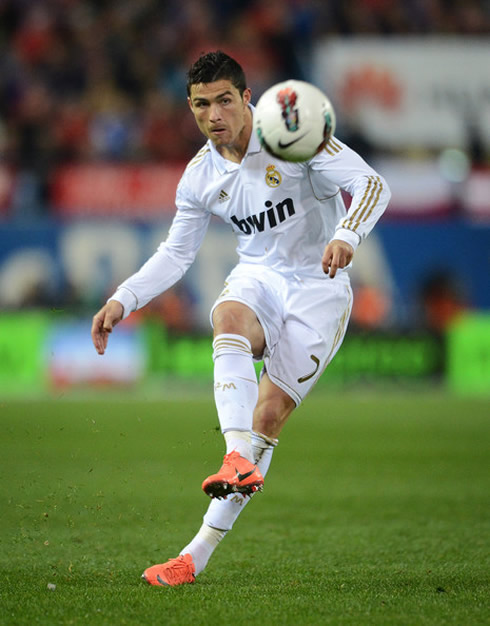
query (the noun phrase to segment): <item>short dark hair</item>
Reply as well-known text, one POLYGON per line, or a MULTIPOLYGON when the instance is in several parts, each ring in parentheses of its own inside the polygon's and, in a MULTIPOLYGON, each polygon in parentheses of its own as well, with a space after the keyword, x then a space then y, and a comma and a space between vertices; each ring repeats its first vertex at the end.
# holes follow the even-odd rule
POLYGON ((229 80, 242 96, 246 86, 246 78, 243 70, 239 63, 223 52, 219 50, 202 54, 199 58, 190 68, 187 75, 187 93, 190 97, 191 86, 197 84, 214 82, 220 80, 229 80))

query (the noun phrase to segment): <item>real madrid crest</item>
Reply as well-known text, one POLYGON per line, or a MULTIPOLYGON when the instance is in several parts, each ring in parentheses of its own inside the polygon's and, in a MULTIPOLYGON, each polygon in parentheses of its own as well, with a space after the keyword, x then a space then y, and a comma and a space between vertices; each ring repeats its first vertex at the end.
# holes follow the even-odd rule
POLYGON ((266 171, 265 180, 267 185, 274 188, 280 185, 282 181, 282 177, 278 170, 277 170, 275 165, 269 165, 266 167, 266 171))

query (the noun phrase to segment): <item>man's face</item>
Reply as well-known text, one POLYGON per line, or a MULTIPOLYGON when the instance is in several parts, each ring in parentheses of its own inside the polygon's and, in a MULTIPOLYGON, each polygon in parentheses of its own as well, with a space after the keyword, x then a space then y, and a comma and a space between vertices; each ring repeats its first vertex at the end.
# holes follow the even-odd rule
POLYGON ((203 83, 192 85, 190 90, 189 105, 195 117, 197 125, 202 133, 213 142, 217 149, 226 146, 231 146, 238 141, 246 123, 251 93, 250 89, 245 89, 242 96, 229 80, 219 80, 211 83, 203 83))

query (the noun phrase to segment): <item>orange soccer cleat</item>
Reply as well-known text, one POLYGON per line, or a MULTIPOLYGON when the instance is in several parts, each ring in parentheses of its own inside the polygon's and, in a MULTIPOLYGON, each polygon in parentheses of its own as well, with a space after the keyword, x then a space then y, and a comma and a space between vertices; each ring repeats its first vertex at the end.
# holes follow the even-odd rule
POLYGON ((146 569, 142 575, 142 578, 151 585, 162 586, 176 586, 188 583, 195 583, 195 567, 191 554, 184 554, 172 559, 163 564, 158 564, 146 569))
POLYGON ((258 467, 243 457, 237 451, 233 451, 224 456, 224 462, 217 474, 212 475, 205 479, 202 485, 204 492, 212 498, 226 498, 227 494, 239 492, 244 495, 250 495, 263 489, 264 479, 258 467))

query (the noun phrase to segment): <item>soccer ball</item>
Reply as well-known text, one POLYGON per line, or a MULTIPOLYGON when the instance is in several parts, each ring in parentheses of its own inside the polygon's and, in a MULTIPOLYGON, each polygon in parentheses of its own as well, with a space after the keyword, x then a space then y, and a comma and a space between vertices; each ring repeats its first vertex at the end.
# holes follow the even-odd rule
POLYGON ((306 161, 310 159, 323 149, 335 130, 336 119, 334 110, 328 98, 320 89, 309 83, 297 80, 288 80, 273 86, 264 92, 257 103, 254 115, 254 127, 264 149, 272 155, 286 161, 299 162, 306 161))

